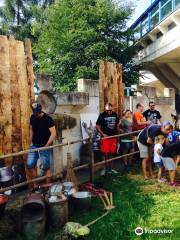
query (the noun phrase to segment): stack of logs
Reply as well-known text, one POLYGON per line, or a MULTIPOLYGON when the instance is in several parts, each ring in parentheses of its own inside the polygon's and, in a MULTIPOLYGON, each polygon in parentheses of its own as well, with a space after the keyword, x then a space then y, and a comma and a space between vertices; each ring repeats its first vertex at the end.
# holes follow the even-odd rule
MULTIPOLYGON (((29 148, 29 120, 31 113, 31 102, 34 101, 34 75, 33 71, 32 58, 31 43, 29 39, 26 39, 24 42, 15 40, 14 37, 0 36, 0 155, 9 153, 16 152, 29 148)), ((12 160, 13 159, 5 159, 5 165, 10 165, 12 160)))

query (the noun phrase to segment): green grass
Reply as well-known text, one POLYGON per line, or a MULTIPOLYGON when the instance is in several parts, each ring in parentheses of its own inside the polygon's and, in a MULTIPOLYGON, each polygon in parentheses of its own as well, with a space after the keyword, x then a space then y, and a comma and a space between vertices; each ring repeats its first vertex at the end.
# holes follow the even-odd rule
MULTIPOLYGON (((141 239, 146 240, 180 240, 180 200, 179 202, 180 190, 170 187, 165 184, 159 184, 154 180, 144 182, 141 175, 142 174, 132 173, 123 176, 117 175, 111 176, 107 178, 101 178, 97 180, 103 182, 104 188, 113 192, 114 203, 116 207, 105 217, 90 227, 91 232, 89 236, 84 239, 91 240, 137 240, 141 239), (173 230, 173 234, 150 234, 146 233, 138 237, 133 230, 137 227, 140 227, 148 229, 169 229, 173 230)), ((102 204, 99 199, 93 199, 93 209, 89 212, 78 211, 74 209, 69 220, 81 223, 82 224, 86 224, 103 214, 104 212, 102 204)), ((59 234, 57 232, 51 232, 46 236, 45 240, 54 240, 54 236, 59 234)))

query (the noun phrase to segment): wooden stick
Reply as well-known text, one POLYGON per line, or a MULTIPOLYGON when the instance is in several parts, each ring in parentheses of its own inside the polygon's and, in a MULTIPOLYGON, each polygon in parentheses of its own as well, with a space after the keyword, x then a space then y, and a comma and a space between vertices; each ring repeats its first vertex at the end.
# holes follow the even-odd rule
POLYGON ((32 183, 45 180, 46 179, 51 177, 53 176, 43 176, 38 178, 37 178, 27 181, 17 184, 7 187, 0 189, 0 193, 10 190, 21 187, 21 186, 25 186, 31 183, 32 183))
POLYGON ((112 206, 113 204, 113 200, 112 191, 110 194, 110 202, 112 206))
POLYGON ((107 207, 106 202, 104 200, 102 195, 100 193, 99 196, 102 201, 106 210, 107 207))
POLYGON ((106 191, 104 191, 104 195, 106 200, 108 204, 109 207, 111 204, 106 191))
MULTIPOLYGON (((35 152, 39 150, 39 151, 42 150, 48 150, 59 147, 68 145, 69 144, 73 144, 86 141, 90 139, 91 138, 87 138, 83 139, 80 139, 78 140, 65 143, 56 144, 51 146, 38 148, 34 149, 29 149, 25 150, 15 153, 8 154, 2 155, 0 155, 0 159, 4 159, 5 158, 18 156, 28 154, 30 152, 35 152)), ((141 131, 136 131, 134 132, 128 133, 116 135, 102 138, 103 139, 110 139, 110 138, 126 136, 135 134, 140 132, 141 131)))

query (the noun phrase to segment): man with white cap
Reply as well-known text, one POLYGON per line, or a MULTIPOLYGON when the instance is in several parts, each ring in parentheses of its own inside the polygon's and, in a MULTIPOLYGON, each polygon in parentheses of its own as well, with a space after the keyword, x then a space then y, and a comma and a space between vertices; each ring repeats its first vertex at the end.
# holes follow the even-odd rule
POLYGON ((142 168, 145 181, 146 180, 152 177, 153 177, 152 170, 151 158, 152 156, 152 146, 154 143, 155 137, 159 135, 163 135, 167 136, 173 130, 173 126, 169 121, 165 121, 161 126, 156 124, 152 124, 144 129, 140 132, 137 138, 137 143, 139 148, 140 154, 141 159, 142 157, 142 168))
MULTIPOLYGON (((43 147, 47 147, 51 145, 56 137, 56 131, 53 119, 42 111, 42 107, 40 103, 38 102, 34 102, 31 107, 33 112, 33 113, 30 118, 30 143, 31 149, 33 149, 43 147)), ((40 159, 41 163, 41 168, 44 175, 49 176, 51 175, 50 166, 50 152, 47 150, 40 150, 42 151, 31 152, 28 154, 27 163, 27 167, 30 179, 31 178, 36 178, 37 176, 37 171, 36 167, 37 163, 37 160, 40 159)))
MULTIPOLYGON (((99 115, 99 116, 96 123, 96 127, 99 133, 100 133, 102 137, 112 136, 118 134, 119 128, 119 118, 115 112, 113 110, 112 105, 111 103, 107 103, 105 106, 105 111, 99 115)), ((101 141, 100 148, 105 157, 106 160, 110 154, 115 154, 117 151, 117 146, 118 142, 117 138, 109 138, 107 139, 102 139, 101 141)))

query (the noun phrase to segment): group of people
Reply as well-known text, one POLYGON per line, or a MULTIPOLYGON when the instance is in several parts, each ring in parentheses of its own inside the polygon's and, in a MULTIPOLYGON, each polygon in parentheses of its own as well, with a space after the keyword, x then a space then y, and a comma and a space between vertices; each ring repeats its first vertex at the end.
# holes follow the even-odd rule
MULTIPOLYGON (((144 107, 140 102, 136 106, 136 110, 133 114, 129 109, 124 111, 121 120, 118 116, 113 110, 113 106, 109 103, 105 105, 105 111, 99 115, 96 123, 96 127, 102 137, 113 136, 122 133, 129 133, 125 134, 119 141, 117 137, 107 138, 102 139, 100 145, 100 149, 103 154, 105 154, 105 158, 112 155, 112 154, 116 154, 118 145, 120 142, 120 147, 123 155, 129 153, 133 152, 135 149, 139 149, 140 155, 141 160, 142 158, 142 168, 144 179, 145 180, 152 178, 154 178, 152 168, 152 158, 158 170, 158 182, 166 182, 165 178, 163 178, 164 170, 166 169, 169 171, 170 185, 175 186, 180 186, 176 180, 176 169, 179 162, 180 156, 180 142, 178 142, 180 134, 180 132, 175 130, 173 124, 168 121, 163 122, 160 112, 156 110, 155 104, 152 100, 149 103, 149 108, 144 112, 144 107), (128 134, 134 131, 137 133, 135 134, 128 134)), ((124 157, 124 162, 126 166, 132 162, 132 156, 128 157, 124 157)))
MULTIPOLYGON (((151 101, 149 104, 149 109, 145 111, 142 103, 137 103, 136 110, 133 114, 130 110, 125 110, 121 119, 118 116, 113 110, 113 106, 109 103, 105 105, 105 111, 99 115, 96 124, 96 128, 101 136, 100 147, 101 152, 104 154, 106 159, 117 153, 117 147, 119 144, 123 155, 133 152, 138 147, 140 154, 140 158, 142 158, 142 168, 144 179, 146 180, 153 177, 152 164, 152 158, 158 169, 158 182, 165 182, 163 175, 166 168, 169 172, 170 185, 175 186, 179 186, 179 184, 176 180, 176 169, 180 159, 180 141, 177 140, 180 136, 180 131, 174 130, 173 124, 168 121, 163 122, 160 112, 155 109, 155 103, 151 101), (124 135, 119 138, 114 136, 123 132, 124 135), (131 134, 134 130, 136 134, 131 134)), ((30 119, 30 128, 31 132, 30 143, 31 149, 42 147, 47 147, 51 145, 56 137, 56 131, 54 123, 51 117, 46 114, 42 111, 42 107, 38 102, 32 103, 32 109, 33 113, 30 119)), ((26 164, 30 178, 35 178, 37 175, 37 170, 36 165, 39 158, 41 159, 41 166, 42 174, 50 177, 51 174, 50 169, 50 152, 47 150, 42 150, 40 151, 35 151, 28 153, 27 164, 26 164)), ((132 160, 132 156, 130 157, 126 155, 124 158, 125 165, 131 164, 132 160)))

